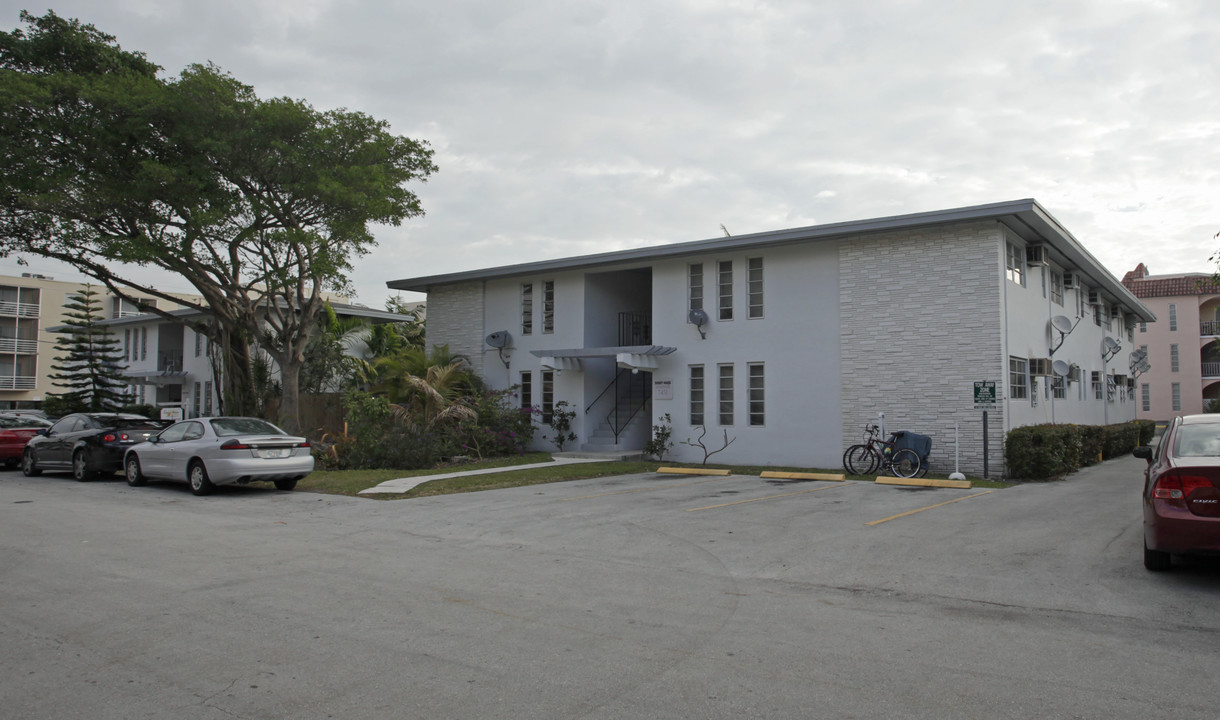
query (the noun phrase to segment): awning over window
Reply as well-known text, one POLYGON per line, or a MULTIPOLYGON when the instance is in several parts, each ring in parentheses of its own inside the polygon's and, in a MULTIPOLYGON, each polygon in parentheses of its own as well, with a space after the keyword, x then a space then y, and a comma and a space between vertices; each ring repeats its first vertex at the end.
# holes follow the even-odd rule
POLYGON ((128 383, 132 385, 186 385, 188 374, 181 371, 129 370, 125 370, 123 374, 128 383))
POLYGON ((546 368, 560 370, 581 370, 583 359, 604 358, 613 358, 619 368, 652 370, 657 368, 659 357, 671 354, 676 351, 676 347, 651 345, 653 346, 628 346, 547 350, 535 350, 530 353, 541 359, 541 364, 546 368))

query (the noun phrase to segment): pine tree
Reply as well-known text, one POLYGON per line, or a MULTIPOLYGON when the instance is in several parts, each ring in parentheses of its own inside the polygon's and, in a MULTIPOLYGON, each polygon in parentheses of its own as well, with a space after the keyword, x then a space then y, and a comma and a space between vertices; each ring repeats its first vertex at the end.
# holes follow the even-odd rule
POLYGON ((88 411, 95 412, 116 410, 129 400, 124 390, 127 383, 122 373, 125 362, 118 338, 112 335, 108 328, 99 324, 102 319, 100 302, 96 293, 89 285, 79 293, 70 297, 65 307, 65 330, 57 337, 56 346, 57 355, 51 368, 54 372, 50 376, 55 386, 68 389, 63 393, 47 395, 66 411, 88 411))

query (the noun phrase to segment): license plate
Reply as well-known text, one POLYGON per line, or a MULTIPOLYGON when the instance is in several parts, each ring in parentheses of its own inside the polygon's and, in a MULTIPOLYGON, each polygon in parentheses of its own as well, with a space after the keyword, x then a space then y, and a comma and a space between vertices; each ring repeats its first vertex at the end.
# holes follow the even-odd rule
POLYGON ((291 450, 287 448, 273 448, 271 449, 260 449, 258 452, 259 457, 269 459, 285 458, 290 456, 291 450))

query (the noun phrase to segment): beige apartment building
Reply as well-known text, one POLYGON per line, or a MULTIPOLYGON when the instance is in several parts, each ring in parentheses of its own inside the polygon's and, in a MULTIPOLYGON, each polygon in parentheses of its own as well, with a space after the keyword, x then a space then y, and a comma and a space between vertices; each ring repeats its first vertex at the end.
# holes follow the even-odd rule
MULTIPOLYGON (((66 306, 70 297, 85 288, 86 284, 75 281, 61 281, 42 274, 24 273, 19 276, 0 276, 0 410, 39 408, 48 392, 63 391, 54 386, 49 378, 56 353, 56 335, 48 329, 64 324, 66 306)), ((141 314, 136 305, 113 295, 100 286, 94 285, 102 304, 102 312, 105 318, 119 318, 141 314)), ((148 297, 147 302, 151 306, 166 305, 164 301, 148 297)))

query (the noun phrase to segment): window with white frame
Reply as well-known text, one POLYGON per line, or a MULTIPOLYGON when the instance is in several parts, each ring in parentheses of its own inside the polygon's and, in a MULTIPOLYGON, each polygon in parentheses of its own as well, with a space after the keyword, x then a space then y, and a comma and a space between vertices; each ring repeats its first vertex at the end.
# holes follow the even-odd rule
POLYGON ((1177 331, 1178 329, 1177 310, 1176 303, 1170 303, 1168 307, 1169 321, 1169 331, 1177 331))
POLYGON ((548 370, 541 371, 541 420, 543 424, 548 424, 553 420, 554 406, 554 371, 548 370))
POLYGON ((1050 386, 1053 399, 1066 399, 1066 384, 1064 376, 1054 375, 1051 381, 1050 386))
POLYGON ((723 364, 718 366, 719 380, 718 407, 719 425, 724 426, 734 426, 734 366, 730 364, 723 364))
POLYGON ((522 335, 531 335, 533 328, 533 283, 522 283, 520 289, 521 331, 522 335))
POLYGON ((1151 408, 1150 387, 1149 383, 1143 383, 1141 386, 1141 394, 1142 410, 1145 412, 1149 412, 1151 408))
POLYGON ((141 340, 140 345, 140 360, 147 360, 148 329, 147 326, 140 329, 141 340))
POLYGON ((1104 400, 1104 394, 1103 382, 1100 371, 1091 371, 1091 382, 1096 400, 1104 400))
POLYGON ((1176 412, 1181 411, 1181 383, 1171 383, 1172 410, 1176 412))
POLYGON ((1050 272, 1050 294, 1051 300, 1060 306, 1064 306, 1064 283, 1062 273, 1057 270, 1052 269, 1050 272))
POLYGON ((1012 281, 1022 286, 1026 286, 1026 258, 1024 249, 1012 243, 1007 243, 1007 278, 1012 281))
POLYGON ((688 310, 694 310, 703 309, 704 305, 704 294, 703 263, 693 263, 688 266, 688 310))
POLYGON ((204 407, 204 415, 208 416, 212 415, 213 409, 213 381, 208 380, 204 382, 204 395, 203 399, 204 407))
POLYGON ((194 357, 200 357, 202 353, 202 345, 203 347, 202 338, 202 334, 198 332, 194 332, 194 357))
POLYGON ((719 295, 718 320, 733 320, 733 270, 732 261, 719 261, 718 266, 718 281, 719 295))
POLYGON ((765 426, 765 368, 763 363, 748 363, 749 423, 750 427, 760 427, 765 426))
POLYGON ((524 410, 528 410, 532 408, 533 400, 533 375, 532 371, 522 371, 520 374, 520 407, 524 410))
POLYGON ((748 318, 753 319, 762 318, 764 309, 763 282, 763 258, 748 258, 747 263, 748 305, 748 318))
POLYGON ((703 365, 691 365, 689 369, 689 419, 691 427, 705 426, 705 373, 703 365))
POLYGON ((1179 352, 1179 344, 1170 344, 1170 371, 1176 373, 1180 371, 1179 352))
POLYGON ((125 329, 124 334, 123 348, 124 360, 129 361, 132 359, 131 329, 125 329))
POLYGON ((547 334, 554 332, 555 296, 554 285, 554 281, 545 281, 543 284, 543 324, 542 333, 547 334))
POLYGON ((1139 333, 1147 333, 1147 322, 1142 320, 1139 324, 1139 333))
POLYGON ((1013 399, 1027 399, 1029 395, 1028 372, 1028 361, 1024 358, 1014 357, 1010 357, 1009 397, 1013 399))

